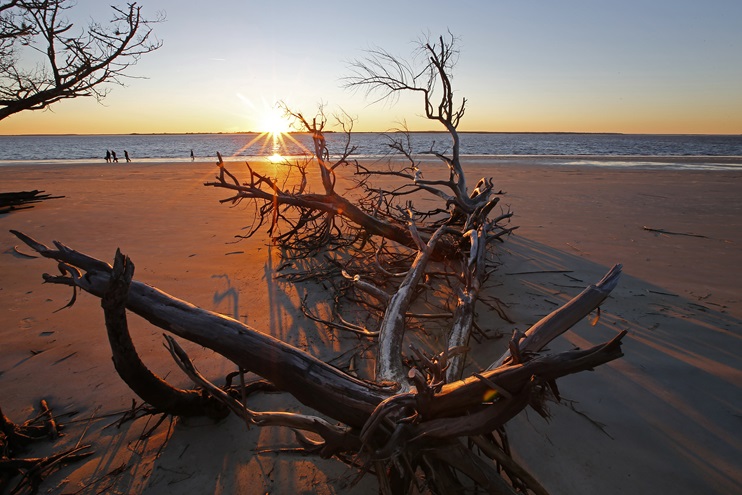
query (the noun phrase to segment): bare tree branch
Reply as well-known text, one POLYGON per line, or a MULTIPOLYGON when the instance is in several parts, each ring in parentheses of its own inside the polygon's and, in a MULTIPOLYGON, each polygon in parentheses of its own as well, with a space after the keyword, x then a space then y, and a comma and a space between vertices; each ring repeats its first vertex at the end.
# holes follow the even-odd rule
POLYGON ((0 3, 0 120, 22 111, 43 109, 63 99, 92 96, 100 101, 111 91, 107 84, 122 85, 129 69, 143 55, 159 49, 162 44, 154 35, 151 25, 162 20, 162 15, 153 21, 142 18, 141 7, 134 3, 127 4, 126 8, 112 7, 113 16, 107 27, 93 21, 84 31, 78 29, 64 17, 64 12, 75 5, 67 0, 26 1, 17 0, 0 3), (23 50, 35 51, 43 60, 36 65, 22 57, 23 50))

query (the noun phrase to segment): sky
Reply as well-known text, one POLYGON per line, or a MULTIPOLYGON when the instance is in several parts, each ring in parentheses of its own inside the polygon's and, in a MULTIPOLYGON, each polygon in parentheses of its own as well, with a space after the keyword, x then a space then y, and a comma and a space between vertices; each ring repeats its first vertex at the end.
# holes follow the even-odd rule
MULTIPOLYGON (((422 99, 419 94, 407 94, 395 101, 379 102, 343 87, 343 78, 350 74, 350 63, 364 56, 369 49, 382 48, 406 60, 411 58, 419 38, 452 32, 459 40, 460 55, 453 76, 455 98, 467 98, 467 111, 458 129, 462 131, 522 132, 607 132, 677 134, 742 134, 742 1, 738 0, 560 0, 460 0, 456 2, 433 0, 318 1, 218 0, 209 3, 186 0, 138 0, 146 17, 164 11, 167 20, 153 27, 163 47, 143 57, 129 72, 125 87, 114 86, 102 104, 89 97, 58 102, 48 111, 23 112, 0 121, 0 134, 99 134, 268 131, 274 124, 276 102, 283 101, 294 110, 313 116, 320 105, 330 114, 341 111, 353 117, 355 131, 389 131, 404 122, 410 130, 443 130, 423 117, 422 99)), ((81 27, 91 19, 103 21, 110 19, 110 2, 79 0, 68 16, 81 27)))

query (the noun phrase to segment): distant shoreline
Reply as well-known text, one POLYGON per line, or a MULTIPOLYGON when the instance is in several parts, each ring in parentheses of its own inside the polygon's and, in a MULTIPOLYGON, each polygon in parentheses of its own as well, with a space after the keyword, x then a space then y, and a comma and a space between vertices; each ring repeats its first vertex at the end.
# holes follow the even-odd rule
MULTIPOLYGON (((124 149, 136 161, 183 161, 191 158, 211 160, 218 151, 225 157, 241 157, 252 160, 256 157, 277 156, 304 156, 313 152, 312 134, 296 133, 283 136, 253 133, 249 134, 206 134, 48 135, 0 136, 0 164, 11 162, 31 163, 36 162, 73 162, 103 160, 107 150, 122 157, 124 149)), ((742 157, 742 136, 714 135, 710 136, 541 133, 467 133, 460 134, 459 149, 462 157, 482 156, 497 157, 607 157, 614 161, 620 157, 707 157, 697 159, 707 161, 712 157, 742 157)), ((411 152, 423 161, 435 153, 451 153, 452 139, 447 133, 414 132, 408 135, 361 132, 351 135, 351 148, 347 148, 346 135, 341 133, 329 133, 325 136, 330 153, 335 157, 345 150, 350 151, 354 158, 371 158, 388 157, 394 150, 389 146, 392 140, 406 140, 411 152)))
MULTIPOLYGON (((715 133, 640 133, 606 132, 558 131, 459 131, 459 134, 482 134, 505 135, 596 135, 619 136, 742 136, 742 133, 719 134, 715 133)), ((258 134, 270 134, 266 132, 254 131, 241 131, 237 132, 188 132, 118 133, 76 133, 0 134, 0 138, 5 137, 69 137, 92 136, 205 136, 258 134)), ((391 134, 402 133, 402 131, 355 131, 351 134, 391 134)), ((423 130, 421 131, 409 131, 409 134, 440 134, 447 135, 449 132, 438 130, 423 130)), ((310 133, 293 131, 282 134, 306 135, 310 133)), ((336 131, 324 131, 328 134, 340 134, 336 131)))
MULTIPOLYGON (((462 155, 463 165, 490 166, 543 167, 562 169, 597 168, 619 170, 646 170, 728 172, 742 172, 742 156, 705 156, 671 155, 665 156, 645 155, 478 155, 462 155)), ((151 158, 137 159, 132 162, 106 163, 103 159, 53 160, 0 160, 0 170, 8 170, 14 168, 64 168, 87 167, 116 168, 123 170, 139 165, 144 166, 172 165, 174 166, 214 164, 217 158, 200 156, 193 161, 189 158, 151 158)), ((274 164, 268 156, 240 156, 224 156, 224 162, 236 164, 247 162, 252 163, 269 162, 274 164)), ((406 160, 401 157, 377 156, 357 156, 357 160, 362 163, 371 163, 389 159, 393 161, 406 160)), ((421 155, 422 163, 429 165, 437 160, 433 155, 421 155)), ((290 162, 303 156, 285 156, 286 161, 290 162)))

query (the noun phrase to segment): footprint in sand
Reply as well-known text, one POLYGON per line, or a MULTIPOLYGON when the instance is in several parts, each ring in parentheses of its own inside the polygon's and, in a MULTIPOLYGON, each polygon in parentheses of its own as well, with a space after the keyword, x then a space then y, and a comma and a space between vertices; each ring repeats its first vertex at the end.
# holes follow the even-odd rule
POLYGON ((22 318, 19 322, 19 328, 22 329, 26 330, 32 328, 36 320, 32 317, 24 317, 26 318, 22 318))

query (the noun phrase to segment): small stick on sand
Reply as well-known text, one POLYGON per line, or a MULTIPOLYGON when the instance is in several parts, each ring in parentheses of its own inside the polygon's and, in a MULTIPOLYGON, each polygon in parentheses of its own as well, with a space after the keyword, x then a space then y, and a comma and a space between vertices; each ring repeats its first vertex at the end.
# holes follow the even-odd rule
POLYGON ((692 233, 678 232, 669 231, 662 229, 656 229, 645 226, 643 226, 643 230, 662 234, 673 235, 677 235, 694 237, 703 238, 710 238, 704 235, 692 233))

